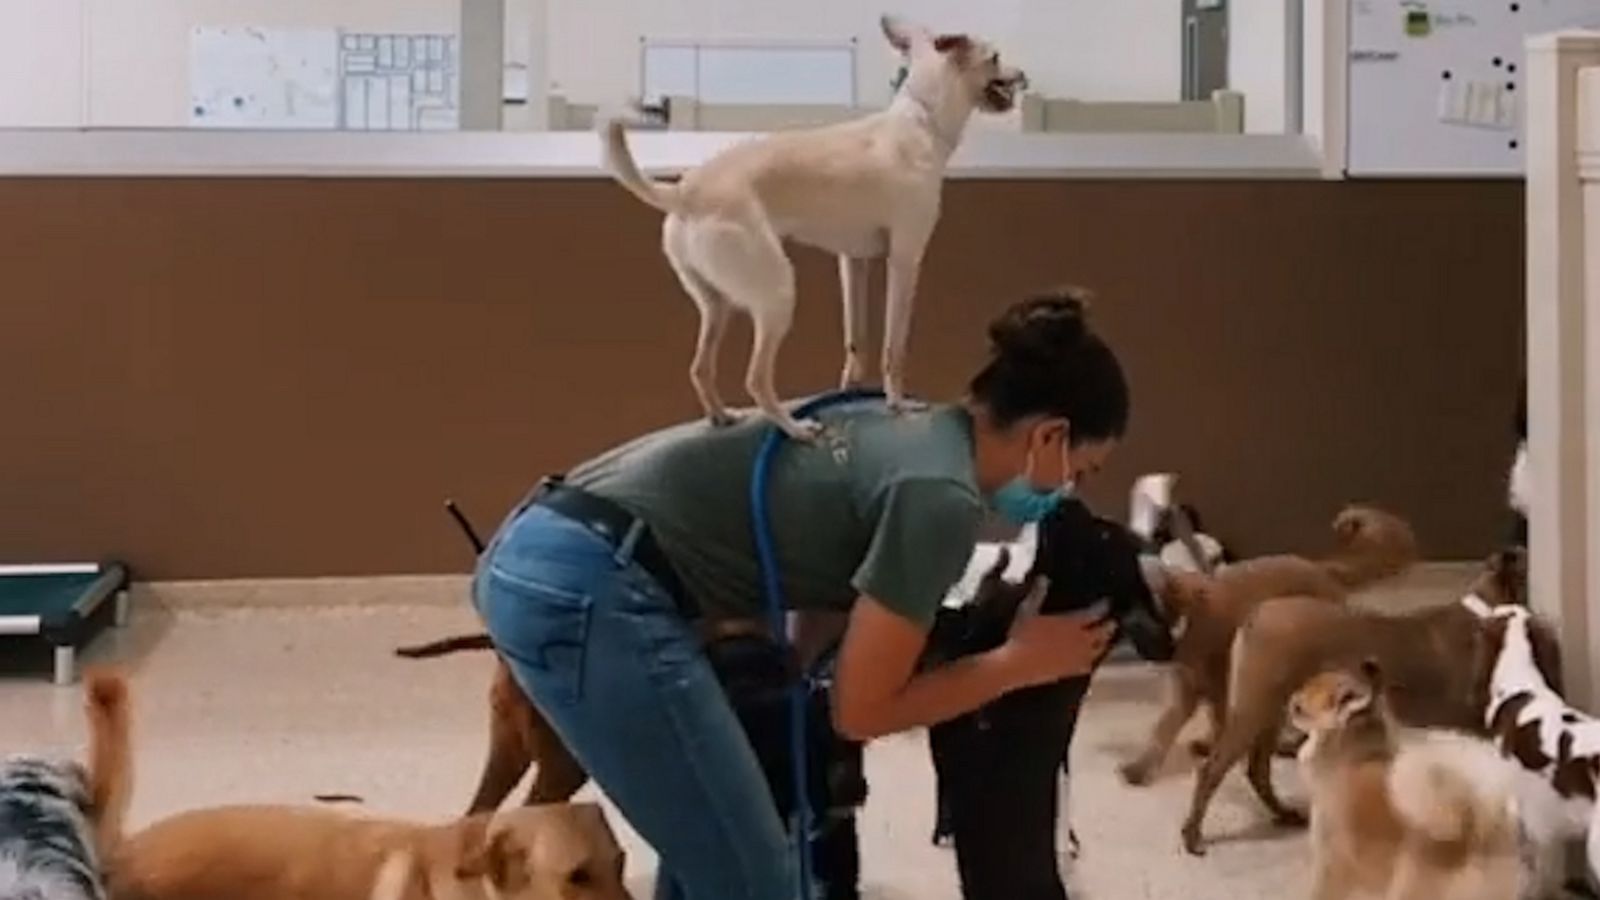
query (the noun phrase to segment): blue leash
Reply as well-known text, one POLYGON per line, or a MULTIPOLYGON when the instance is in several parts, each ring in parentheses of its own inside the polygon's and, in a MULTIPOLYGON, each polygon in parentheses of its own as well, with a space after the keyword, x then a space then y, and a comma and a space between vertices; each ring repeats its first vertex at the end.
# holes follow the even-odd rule
MULTIPOLYGON (((773 461, 788 437, 780 428, 772 427, 760 447, 755 458, 750 486, 751 515, 763 594, 771 634, 783 649, 790 650, 787 638, 787 608, 769 515, 768 488, 773 461)), ((810 840, 814 817, 810 802, 807 757, 807 722, 808 704, 807 677, 803 674, 790 697, 790 730, 791 778, 794 801, 794 813, 790 828, 791 839, 796 845, 799 878, 800 900, 812 900, 814 893, 810 840)), ((822 395, 798 407, 793 414, 796 418, 806 418, 825 408, 855 401, 884 397, 880 390, 856 389, 822 395)))

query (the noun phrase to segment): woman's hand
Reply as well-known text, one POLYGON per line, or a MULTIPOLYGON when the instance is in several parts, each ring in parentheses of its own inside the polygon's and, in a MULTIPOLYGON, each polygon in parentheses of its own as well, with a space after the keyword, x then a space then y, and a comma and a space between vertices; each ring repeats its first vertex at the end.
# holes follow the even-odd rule
POLYGON ((1037 611, 1048 588, 1047 580, 1041 577, 1031 588, 1028 596, 1020 606, 1006 643, 995 652, 1017 689, 1088 674, 1106 652, 1115 629, 1114 623, 1102 613, 1091 611, 1076 614, 1042 615, 1037 611))

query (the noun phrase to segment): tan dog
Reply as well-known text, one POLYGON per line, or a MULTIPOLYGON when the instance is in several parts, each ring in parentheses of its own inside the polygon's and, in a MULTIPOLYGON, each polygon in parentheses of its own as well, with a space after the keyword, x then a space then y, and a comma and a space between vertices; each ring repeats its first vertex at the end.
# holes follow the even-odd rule
POLYGON ((1312 843, 1315 856, 1313 900, 1344 900, 1358 897, 1397 900, 1512 900, 1522 878, 1511 770, 1485 741, 1441 731, 1402 735, 1387 708, 1379 665, 1368 660, 1355 671, 1336 669, 1315 676, 1292 697, 1291 718, 1309 737, 1301 752, 1301 769, 1312 794, 1312 843))
POLYGON ((1212 575, 1167 571, 1159 596, 1169 613, 1181 618, 1182 626, 1171 671, 1172 699, 1156 723, 1144 750, 1120 768, 1126 782, 1137 785, 1148 783, 1164 763, 1178 734, 1202 705, 1211 719, 1211 740, 1196 743, 1194 749, 1203 756, 1221 732, 1227 701, 1231 649, 1236 630, 1251 610, 1269 598, 1296 595, 1342 603, 1349 593, 1405 571, 1417 558, 1417 541, 1409 524, 1391 513, 1365 505, 1344 509, 1333 521, 1334 552, 1319 561, 1293 555, 1264 556, 1230 565, 1212 575))
POLYGON ((699 309, 701 320, 690 376, 706 416, 719 425, 733 420, 716 387, 717 358, 731 310, 741 309, 753 318, 754 337, 745 386, 761 411, 793 437, 815 437, 818 423, 796 421, 780 403, 774 381, 779 348, 791 325, 796 297, 795 273, 783 245, 789 239, 838 255, 845 325, 844 385, 858 384, 867 374, 860 347, 866 330, 866 293, 870 260, 887 259, 888 285, 882 367, 885 390, 892 408, 905 407, 905 362, 916 282, 924 253, 938 220, 944 171, 974 110, 1002 113, 1010 110, 1026 81, 1022 71, 1001 65, 997 50, 968 35, 938 35, 886 15, 881 23, 889 43, 907 57, 908 78, 887 110, 839 125, 780 133, 733 146, 672 184, 648 180, 635 165, 621 122, 611 122, 604 137, 606 162, 616 180, 641 200, 664 213, 663 249, 679 281, 699 309))
MULTIPOLYGON (((1248 756, 1247 774, 1256 794, 1282 824, 1302 824, 1304 815, 1279 801, 1270 779, 1270 763, 1289 697, 1315 674, 1368 657, 1375 659, 1386 675, 1384 688, 1389 707, 1401 723, 1417 728, 1446 728, 1481 734, 1495 650, 1479 617, 1468 602, 1452 603, 1405 615, 1386 615, 1310 597, 1275 598, 1259 605, 1245 620, 1234 640, 1227 716, 1213 751, 1197 774, 1191 806, 1183 826, 1184 847, 1192 854, 1202 854, 1201 828, 1206 808, 1226 773, 1248 756)), ((1514 551, 1495 555, 1469 595, 1472 604, 1526 604, 1526 571, 1524 557, 1514 551)), ((1535 645, 1541 668, 1554 685, 1560 670, 1557 645, 1548 627, 1536 627, 1535 645)))
POLYGON ((333 900, 618 900, 629 896, 622 882, 624 856, 598 805, 553 804, 472 817, 439 826, 353 816, 319 807, 236 806, 197 811, 174 816, 128 838, 112 861, 110 883, 112 900, 333 900))

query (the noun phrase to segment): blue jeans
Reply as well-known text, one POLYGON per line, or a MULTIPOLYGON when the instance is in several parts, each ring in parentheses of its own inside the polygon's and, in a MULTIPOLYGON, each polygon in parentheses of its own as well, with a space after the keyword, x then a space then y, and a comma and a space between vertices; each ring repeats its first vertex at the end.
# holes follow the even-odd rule
POLYGON ((524 504, 497 534, 481 559, 474 588, 475 602, 496 645, 520 685, 593 778, 662 859, 655 896, 665 900, 794 900, 796 882, 785 833, 757 760, 705 656, 698 636, 657 582, 620 551, 582 525, 544 508, 524 504))

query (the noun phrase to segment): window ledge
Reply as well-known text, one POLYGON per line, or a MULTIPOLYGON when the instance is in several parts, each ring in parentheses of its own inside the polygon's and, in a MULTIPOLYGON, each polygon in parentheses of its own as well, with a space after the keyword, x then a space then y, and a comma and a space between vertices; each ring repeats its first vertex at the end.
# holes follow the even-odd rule
MULTIPOLYGON (((591 178, 602 175, 597 138, 588 132, 526 133, 450 133, 238 132, 189 130, 97 130, 91 131, 17 130, 0 134, 0 177, 100 176, 461 177, 591 178)), ((1322 178, 1321 159, 1310 141, 1298 135, 1134 134, 1032 134, 974 131, 951 162, 950 178, 1101 178, 1322 178)), ((672 174, 694 166, 747 134, 643 132, 632 136, 640 164, 653 174, 672 174)))

